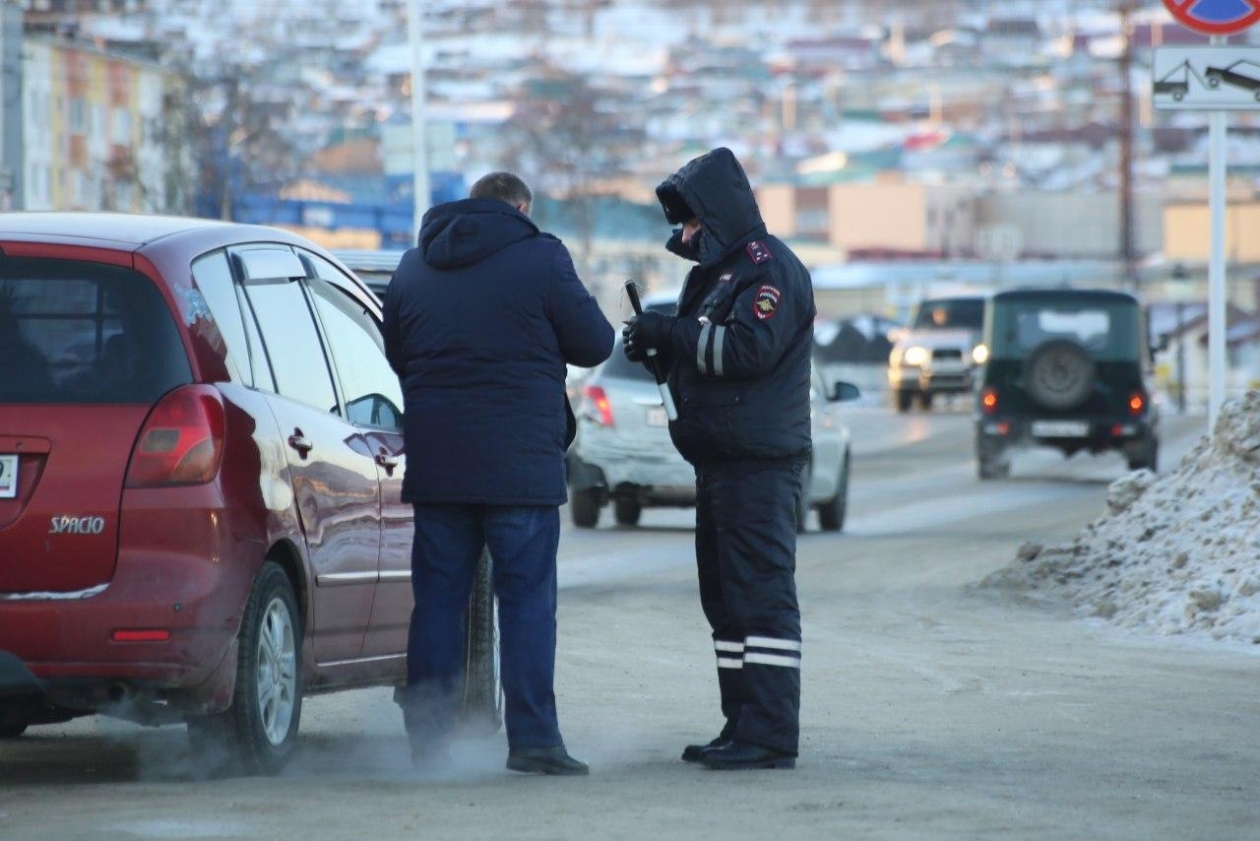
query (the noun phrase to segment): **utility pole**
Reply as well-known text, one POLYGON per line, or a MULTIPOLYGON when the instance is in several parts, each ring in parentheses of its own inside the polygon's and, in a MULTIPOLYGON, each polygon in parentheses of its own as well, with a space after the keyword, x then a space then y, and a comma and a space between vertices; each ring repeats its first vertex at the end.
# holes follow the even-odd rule
POLYGON ((1120 155, 1120 255, 1124 268, 1124 284, 1131 291, 1136 291, 1138 286, 1134 220, 1133 161, 1134 109, 1131 75, 1133 59, 1132 36, 1132 14, 1136 5, 1135 0, 1120 0, 1119 12, 1122 46, 1119 67, 1121 76, 1120 155))
POLYGON ((407 13, 411 64, 411 89, 413 148, 413 185, 414 213, 413 230, 418 232, 424 214, 429 208, 431 196, 427 158, 425 122, 425 109, 426 93, 423 54, 422 17, 425 4, 424 0, 409 0, 407 13))

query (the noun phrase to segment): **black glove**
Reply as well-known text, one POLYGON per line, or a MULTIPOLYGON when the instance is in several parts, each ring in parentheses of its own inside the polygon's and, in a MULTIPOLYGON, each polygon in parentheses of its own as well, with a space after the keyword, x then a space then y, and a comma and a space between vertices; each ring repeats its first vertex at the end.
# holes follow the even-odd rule
POLYGON ((646 349, 634 341, 631 328, 631 322, 627 321, 622 331, 623 343, 623 351, 626 357, 630 362, 637 363, 645 362, 647 358, 646 349))
POLYGON ((648 349, 667 350, 673 328, 676 322, 676 317, 649 310, 628 320, 622 332, 624 343, 623 348, 627 359, 633 362, 646 361, 648 349))

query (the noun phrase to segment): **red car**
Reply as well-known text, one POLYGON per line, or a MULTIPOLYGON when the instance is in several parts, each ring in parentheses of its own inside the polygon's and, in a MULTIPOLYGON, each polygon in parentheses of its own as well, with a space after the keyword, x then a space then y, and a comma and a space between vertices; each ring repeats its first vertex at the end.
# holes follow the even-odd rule
MULTIPOLYGON (((187 723, 194 745, 224 747, 248 771, 277 772, 293 751, 304 693, 402 683, 412 598, 410 577, 411 509, 399 501, 404 462, 400 384, 384 358, 378 299, 334 258, 305 239, 277 229, 192 219, 106 214, 0 214, 0 737, 17 737, 29 726, 100 712, 151 724, 187 723)), ((487 557, 468 613, 468 711, 498 725, 497 665, 487 557)))

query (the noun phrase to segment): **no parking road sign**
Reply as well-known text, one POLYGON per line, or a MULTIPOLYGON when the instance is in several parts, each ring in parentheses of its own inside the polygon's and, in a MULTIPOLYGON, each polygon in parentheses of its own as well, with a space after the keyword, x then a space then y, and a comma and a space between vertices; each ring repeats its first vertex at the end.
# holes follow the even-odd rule
POLYGON ((1226 189, 1226 107, 1237 107, 1249 101, 1260 104, 1260 65, 1251 54, 1227 52, 1226 38, 1260 22, 1260 0, 1164 0, 1164 4, 1176 20, 1190 29, 1210 36, 1215 52, 1175 55, 1158 53, 1154 70, 1156 102, 1163 107, 1212 107, 1210 115, 1208 160, 1209 166, 1210 249, 1209 262, 1209 430, 1213 429, 1224 397, 1226 310, 1225 231, 1226 189))
POLYGON ((1210 35, 1227 35, 1239 33, 1260 21, 1260 0, 1164 0, 1164 4, 1178 22, 1195 31, 1210 35))

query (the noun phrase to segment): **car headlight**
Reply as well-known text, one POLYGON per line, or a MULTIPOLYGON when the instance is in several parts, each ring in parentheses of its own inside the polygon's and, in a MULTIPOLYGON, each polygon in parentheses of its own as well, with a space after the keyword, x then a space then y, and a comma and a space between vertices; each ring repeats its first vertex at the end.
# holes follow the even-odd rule
POLYGON ((920 367, 927 363, 930 357, 927 349, 920 346, 913 346, 906 349, 903 355, 903 364, 907 366, 916 367, 920 367))
POLYGON ((972 351, 972 360, 977 365, 984 365, 989 357, 989 351, 986 345, 982 344, 978 344, 972 351))

